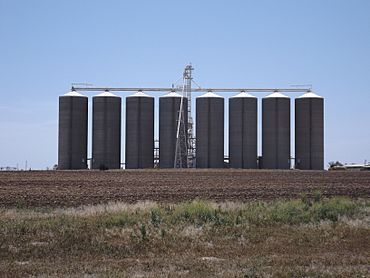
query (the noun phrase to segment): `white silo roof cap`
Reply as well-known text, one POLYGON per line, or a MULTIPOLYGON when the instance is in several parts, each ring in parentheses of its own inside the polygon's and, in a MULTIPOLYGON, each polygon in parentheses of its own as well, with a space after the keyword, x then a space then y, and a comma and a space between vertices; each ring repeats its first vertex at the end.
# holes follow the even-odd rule
POLYGON ((223 98, 223 97, 212 92, 208 92, 204 94, 196 98, 223 98))
POLYGON ((80 97, 88 97, 84 95, 81 95, 83 94, 77 92, 73 90, 69 92, 63 95, 63 96, 67 96, 80 97))
POLYGON ((129 97, 152 97, 150 96, 149 95, 142 92, 143 91, 139 91, 133 94, 128 96, 129 97))
POLYGON ((310 91, 296 98, 324 98, 316 94, 311 91, 310 91))
POLYGON ((256 98, 256 97, 248 93, 243 91, 236 95, 229 98, 256 98))
POLYGON ((112 93, 107 90, 105 91, 104 92, 97 95, 94 97, 120 97, 112 93))
POLYGON ((181 95, 175 92, 171 92, 167 94, 160 97, 181 97, 181 95))
POLYGON ((289 98, 289 97, 279 92, 275 92, 265 97, 266 98, 289 98))

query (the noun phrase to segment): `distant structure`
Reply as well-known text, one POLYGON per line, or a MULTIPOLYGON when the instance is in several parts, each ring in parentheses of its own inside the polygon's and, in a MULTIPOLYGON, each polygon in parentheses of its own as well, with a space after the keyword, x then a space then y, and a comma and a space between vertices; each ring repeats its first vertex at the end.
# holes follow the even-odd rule
POLYGON ((324 102, 323 98, 311 92, 309 92, 295 99, 295 168, 303 170, 324 170, 324 102))
POLYGON ((0 171, 20 171, 19 168, 15 167, 7 166, 3 167, 0 167, 0 171))
POLYGON ((88 98, 85 96, 75 91, 72 91, 59 97, 59 113, 58 158, 58 169, 64 170, 67 169, 87 169, 87 146, 88 112, 88 98))
POLYGON ((107 91, 104 92, 93 97, 93 120, 92 143, 92 169, 120 169, 121 161, 121 98, 107 91))
POLYGON ((126 98, 126 147, 125 151, 126 157, 125 163, 126 169, 133 169, 154 168, 154 98, 142 92, 138 92, 126 98))
POLYGON ((275 92, 262 99, 262 168, 267 169, 290 169, 290 102, 290 98, 278 92, 275 92))
POLYGON ((350 171, 370 171, 370 164, 347 164, 343 165, 344 169, 350 171))
POLYGON ((209 92, 196 98, 196 168, 224 168, 224 98, 211 92, 209 92))
POLYGON ((230 98, 229 99, 229 152, 230 168, 236 168, 253 169, 257 168, 257 98, 245 92, 242 92, 230 98))

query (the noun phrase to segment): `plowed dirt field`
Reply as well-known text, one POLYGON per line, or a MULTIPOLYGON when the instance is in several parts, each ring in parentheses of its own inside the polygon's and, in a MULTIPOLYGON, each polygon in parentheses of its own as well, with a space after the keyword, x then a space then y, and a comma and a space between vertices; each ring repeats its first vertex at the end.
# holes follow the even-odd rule
POLYGON ((316 190, 320 191, 326 196, 343 195, 366 198, 370 197, 370 172, 329 171, 296 171, 290 170, 284 171, 270 170, 208 170, 191 169, 187 170, 133 170, 111 171, 48 171, 0 172, 0 207, 58 207, 63 206, 67 207, 116 201, 131 202, 148 200, 164 202, 177 202, 197 198, 218 201, 238 201, 284 199, 299 197, 301 193, 310 194, 316 190))

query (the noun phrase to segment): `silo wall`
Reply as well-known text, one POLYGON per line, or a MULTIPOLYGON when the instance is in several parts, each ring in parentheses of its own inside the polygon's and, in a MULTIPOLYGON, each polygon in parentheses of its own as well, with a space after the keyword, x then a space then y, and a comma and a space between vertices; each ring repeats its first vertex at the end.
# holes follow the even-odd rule
POLYGON ((93 99, 93 123, 92 146, 92 169, 120 169, 121 163, 121 98, 116 96, 95 96, 93 99))
POLYGON ((224 168, 224 99, 220 97, 198 97, 196 100, 196 168, 224 168))
POLYGON ((309 97, 295 99, 295 165, 297 169, 308 170, 324 170, 324 102, 323 98, 317 97, 313 98, 309 97))
POLYGON ((88 121, 88 98, 84 96, 61 96, 59 99, 59 118, 58 141, 58 169, 64 170, 71 169, 87 169, 87 143, 88 121))
POLYGON ((290 169, 290 98, 284 97, 267 97, 262 99, 262 168, 267 169, 290 169))
POLYGON ((229 150, 230 168, 236 168, 253 169, 257 168, 257 98, 251 97, 233 97, 229 99, 229 150))
POLYGON ((126 165, 126 169, 131 169, 154 168, 154 98, 146 96, 130 96, 126 98, 126 149, 125 151, 126 157, 125 161, 126 165))

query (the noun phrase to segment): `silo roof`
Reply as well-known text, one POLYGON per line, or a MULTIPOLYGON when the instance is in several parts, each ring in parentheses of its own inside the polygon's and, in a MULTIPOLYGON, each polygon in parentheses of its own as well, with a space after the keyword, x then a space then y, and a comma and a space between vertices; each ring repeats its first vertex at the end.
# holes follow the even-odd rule
POLYGON ((94 97, 120 97, 108 91, 106 91, 104 92, 99 94, 94 97))
POLYGON ((84 95, 82 95, 82 94, 75 91, 71 91, 67 93, 62 96, 66 96, 81 97, 88 97, 84 95))
POLYGON ((160 97, 181 97, 181 95, 175 92, 171 92, 167 94, 160 97))
POLYGON ((271 94, 263 98, 289 98, 289 97, 279 92, 275 92, 271 94))
POLYGON ((299 98, 324 98, 320 96, 310 91, 311 92, 308 92, 304 94, 302 96, 296 97, 299 98))
POLYGON ((127 96, 128 97, 151 97, 151 96, 140 91, 137 92, 131 95, 127 96))
POLYGON ((245 92, 242 92, 234 96, 230 97, 231 98, 256 98, 256 97, 250 94, 245 92))
POLYGON ((196 98, 223 98, 223 97, 212 92, 208 92, 204 94, 196 98))

